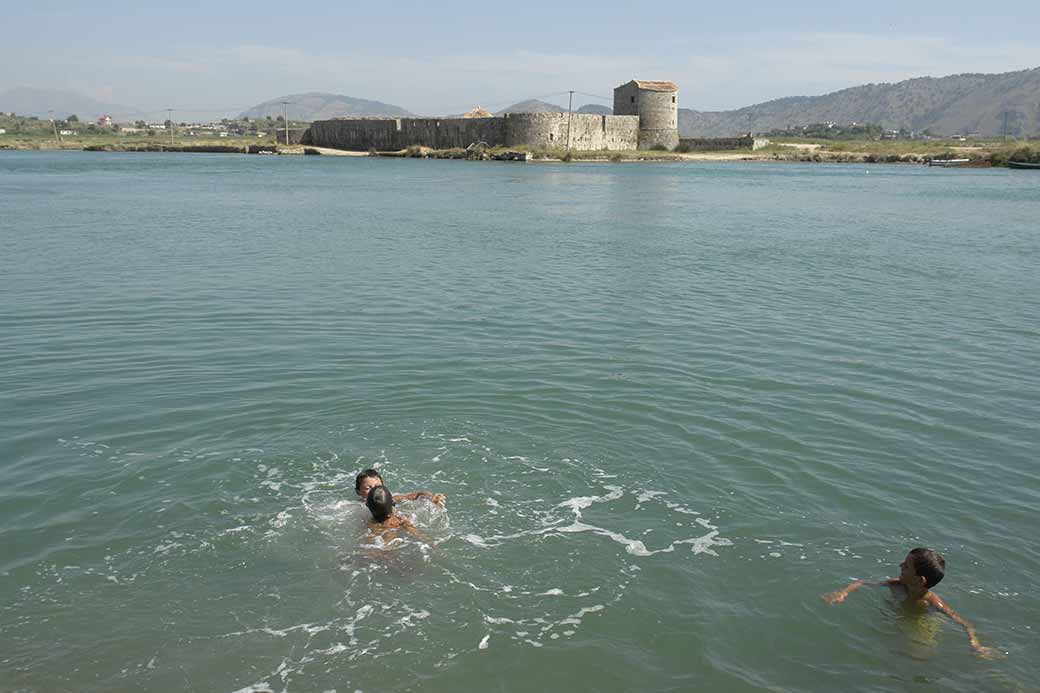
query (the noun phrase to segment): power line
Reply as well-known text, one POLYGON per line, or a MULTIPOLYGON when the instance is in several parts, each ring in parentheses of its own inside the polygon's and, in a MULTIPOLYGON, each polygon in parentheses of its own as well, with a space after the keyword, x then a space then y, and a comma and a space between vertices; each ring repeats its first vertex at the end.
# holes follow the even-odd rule
POLYGON ((573 92, 583 96, 598 99, 610 102, 613 102, 613 97, 609 97, 577 91, 573 92))

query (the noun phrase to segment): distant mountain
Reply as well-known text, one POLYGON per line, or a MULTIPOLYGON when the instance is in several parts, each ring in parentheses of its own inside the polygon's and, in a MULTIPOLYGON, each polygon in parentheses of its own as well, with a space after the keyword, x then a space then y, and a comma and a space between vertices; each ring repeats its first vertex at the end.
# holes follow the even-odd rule
POLYGON ((312 121, 351 116, 384 116, 407 117, 414 115, 403 108, 381 102, 322 92, 310 92, 279 97, 259 104, 241 113, 239 117, 247 117, 253 119, 270 117, 275 118, 283 114, 283 101, 290 102, 285 106, 290 120, 312 121))
POLYGON ((103 102, 75 92, 24 87, 16 87, 0 93, 0 111, 13 112, 19 115, 63 119, 73 114, 83 121, 94 120, 102 115, 108 115, 118 122, 130 122, 140 119, 146 119, 147 115, 135 108, 103 102))
POLYGON ((679 131, 685 136, 725 136, 753 130, 757 132, 828 122, 840 124, 861 123, 878 124, 887 129, 930 130, 935 133, 948 135, 974 133, 984 136, 995 136, 1003 133, 1004 113, 1008 112, 1008 133, 1017 136, 1040 135, 1040 68, 997 74, 963 74, 939 78, 925 77, 893 83, 869 84, 814 97, 787 97, 731 111, 697 111, 679 108, 679 131))
MULTIPOLYGON (((511 113, 566 113, 568 108, 536 99, 529 99, 514 104, 496 112, 495 116, 511 113)), ((574 112, 601 115, 609 115, 613 113, 611 108, 595 104, 587 104, 575 109, 574 112)))
POLYGON ((566 112, 567 109, 554 104, 534 99, 529 99, 514 104, 496 112, 495 115, 501 115, 511 113, 539 113, 566 112))

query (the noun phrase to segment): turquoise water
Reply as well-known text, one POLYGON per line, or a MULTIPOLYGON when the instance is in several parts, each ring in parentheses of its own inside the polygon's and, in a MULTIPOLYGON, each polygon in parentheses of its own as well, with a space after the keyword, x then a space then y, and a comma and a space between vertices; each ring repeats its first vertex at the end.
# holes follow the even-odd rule
POLYGON ((884 166, 733 164, 538 165, 307 157, 0 152, 0 690, 31 691, 614 690, 1036 690, 1040 495, 1040 176, 1006 171, 884 166), (907 548, 929 545, 945 553, 949 573, 937 591, 1007 658, 979 660, 956 625, 944 620, 920 647, 885 590, 862 590, 835 607, 818 599, 852 577, 893 577, 907 548), (400 507, 437 541, 433 549, 408 542, 375 552, 359 551, 365 513, 353 497, 354 473, 378 465, 393 491, 428 489, 448 494, 446 513, 421 501, 400 507))

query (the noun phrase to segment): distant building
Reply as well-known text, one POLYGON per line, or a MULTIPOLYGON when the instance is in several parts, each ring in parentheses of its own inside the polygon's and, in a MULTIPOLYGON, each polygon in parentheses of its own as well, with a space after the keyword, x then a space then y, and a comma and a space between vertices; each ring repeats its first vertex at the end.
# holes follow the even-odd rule
POLYGON ((6 134, 6 129, 4 128, 0 128, 0 135, 2 135, 6 134))
POLYGON ((144 129, 136 127, 122 126, 124 127, 120 127, 120 132, 124 134, 131 134, 140 133, 144 131, 144 129))
POLYGON ((59 134, 63 136, 74 136, 78 135, 78 132, 73 130, 61 130, 60 129, 59 134))
POLYGON ((97 125, 105 127, 109 127, 113 125, 113 120, 111 116, 107 115, 103 115, 98 117, 96 121, 97 125))
POLYGON ((679 143, 677 95, 678 87, 673 81, 632 80, 615 88, 613 115, 634 115, 640 118, 638 148, 645 150, 662 146, 672 151, 679 143))

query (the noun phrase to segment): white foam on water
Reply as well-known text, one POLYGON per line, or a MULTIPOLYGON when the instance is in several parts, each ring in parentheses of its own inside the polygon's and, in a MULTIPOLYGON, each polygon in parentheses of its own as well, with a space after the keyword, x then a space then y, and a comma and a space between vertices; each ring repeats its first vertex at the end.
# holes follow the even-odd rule
POLYGON ((266 691, 271 691, 272 689, 269 683, 265 681, 266 682, 259 682, 233 691, 230 693, 260 693, 266 691))
POLYGON ((505 617, 491 617, 485 615, 484 619, 487 623, 499 625, 516 623, 516 621, 512 619, 505 617))
POLYGON ((481 650, 487 649, 490 638, 490 634, 486 634, 481 640, 478 645, 478 649, 481 650))

